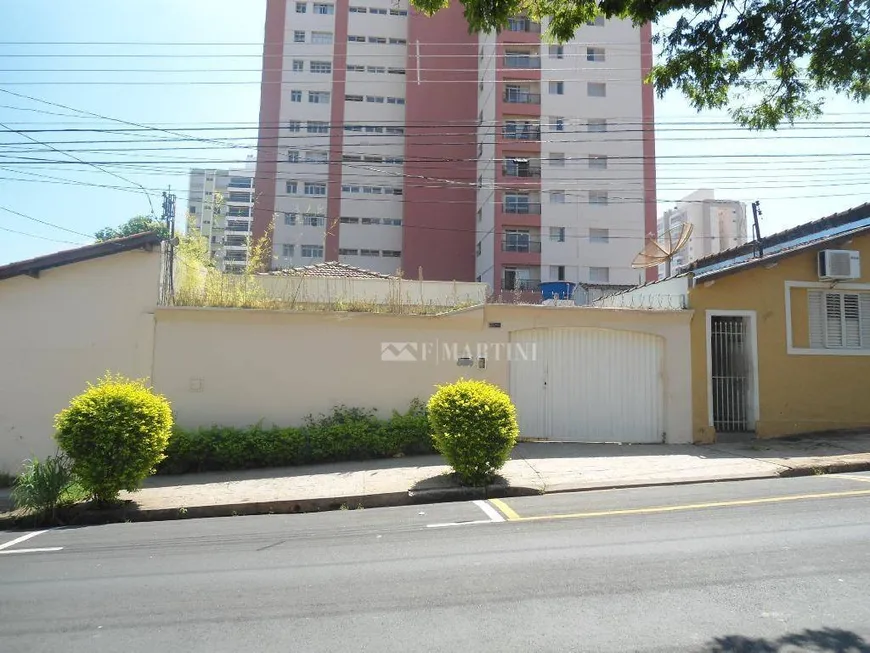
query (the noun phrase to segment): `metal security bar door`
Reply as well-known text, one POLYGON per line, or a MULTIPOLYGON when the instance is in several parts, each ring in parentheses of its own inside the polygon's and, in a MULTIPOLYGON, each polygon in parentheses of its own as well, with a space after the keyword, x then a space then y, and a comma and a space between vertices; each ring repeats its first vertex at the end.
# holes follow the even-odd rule
POLYGON ((751 364, 750 358, 751 350, 747 335, 747 318, 742 316, 711 316, 711 374, 713 413, 713 425, 717 432, 745 432, 750 430, 750 393, 752 380, 750 376, 751 364))

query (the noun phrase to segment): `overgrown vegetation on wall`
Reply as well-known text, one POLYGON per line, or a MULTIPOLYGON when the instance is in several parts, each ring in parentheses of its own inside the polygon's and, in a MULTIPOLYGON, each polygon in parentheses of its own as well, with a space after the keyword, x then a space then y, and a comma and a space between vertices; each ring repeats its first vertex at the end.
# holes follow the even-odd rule
POLYGON ((270 235, 274 227, 274 222, 260 239, 248 238, 248 257, 244 271, 240 273, 227 273, 218 269, 209 254, 209 248, 205 237, 191 223, 175 248, 176 276, 173 302, 175 306, 289 310, 365 312, 395 314, 434 315, 471 306, 475 303, 445 297, 443 302, 422 303, 403 296, 401 289, 401 277, 391 282, 391 288, 383 302, 350 297, 340 297, 330 301, 312 302, 305 297, 305 274, 287 276, 281 293, 267 292, 258 274, 269 269, 271 249, 270 235))
POLYGON ((338 406, 328 415, 309 416, 301 427, 265 427, 261 424, 243 428, 216 426, 194 430, 176 428, 170 440, 165 459, 157 471, 163 474, 235 470, 393 457, 403 455, 434 453, 426 411, 422 402, 414 401, 405 413, 394 412, 389 418, 379 418, 374 411, 338 406))

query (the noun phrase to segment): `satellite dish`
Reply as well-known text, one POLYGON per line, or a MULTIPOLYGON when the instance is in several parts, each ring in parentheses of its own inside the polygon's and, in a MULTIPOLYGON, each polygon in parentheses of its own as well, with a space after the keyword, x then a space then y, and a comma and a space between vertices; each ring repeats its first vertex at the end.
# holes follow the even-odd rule
POLYGON ((671 262, 676 254, 686 245, 693 231, 693 225, 685 222, 679 222, 674 224, 657 239, 649 238, 642 251, 636 255, 632 263, 632 268, 650 268, 664 263, 666 267, 666 278, 671 275, 671 262))

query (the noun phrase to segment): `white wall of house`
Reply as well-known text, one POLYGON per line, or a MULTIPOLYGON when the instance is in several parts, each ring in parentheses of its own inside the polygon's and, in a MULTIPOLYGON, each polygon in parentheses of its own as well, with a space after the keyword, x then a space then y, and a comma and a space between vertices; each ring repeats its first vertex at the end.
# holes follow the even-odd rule
POLYGON ((108 371, 138 378, 150 377, 154 334, 154 312, 158 299, 161 257, 156 247, 152 252, 132 251, 42 271, 37 278, 22 276, 0 280, 0 319, 4 335, 0 347, 0 471, 11 472, 17 470, 23 460, 36 456, 41 458, 55 452, 53 418, 75 396, 108 371))

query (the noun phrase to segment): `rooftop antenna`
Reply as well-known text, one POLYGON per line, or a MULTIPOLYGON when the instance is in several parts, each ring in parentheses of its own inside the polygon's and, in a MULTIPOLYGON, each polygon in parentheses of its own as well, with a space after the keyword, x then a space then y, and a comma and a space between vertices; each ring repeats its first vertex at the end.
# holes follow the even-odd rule
POLYGON ((687 243, 693 231, 693 225, 685 222, 676 222, 658 238, 650 237, 642 250, 635 257, 631 264, 631 268, 651 268, 665 263, 665 278, 671 277, 671 264, 674 257, 687 243))

